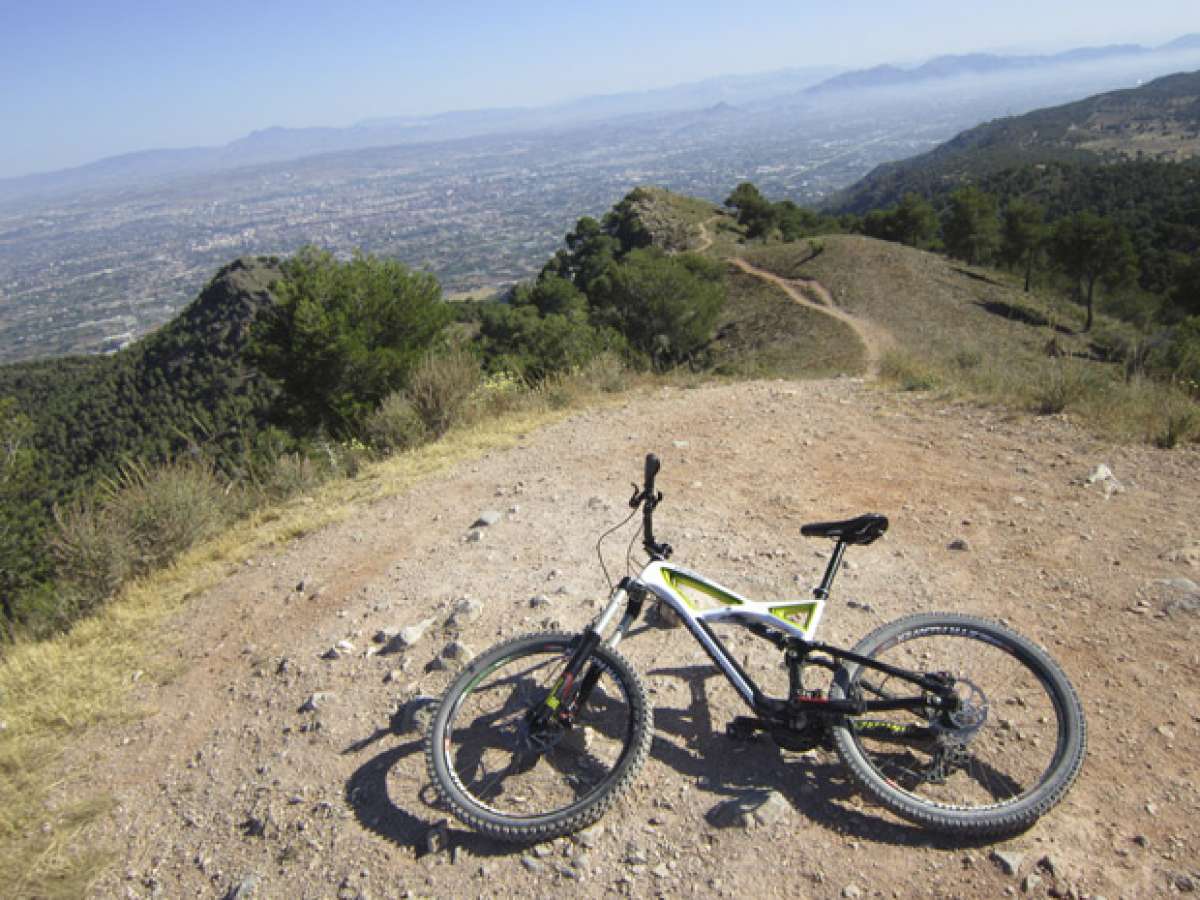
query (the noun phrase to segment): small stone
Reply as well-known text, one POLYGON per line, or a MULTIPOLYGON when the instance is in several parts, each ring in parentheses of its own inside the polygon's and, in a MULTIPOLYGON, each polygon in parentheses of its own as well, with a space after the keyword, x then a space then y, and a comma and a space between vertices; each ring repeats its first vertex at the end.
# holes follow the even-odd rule
POLYGON ((403 676, 403 672, 398 669, 392 669, 386 673, 383 680, 385 684, 390 684, 398 682, 403 676))
POLYGON ((483 533, 481 529, 472 529, 466 536, 466 542, 478 542, 482 541, 483 533))
POLYGON ((690 445, 687 440, 676 440, 672 442, 675 449, 688 449, 690 445))
POLYGON ((372 638, 374 642, 380 644, 387 644, 396 639, 401 629, 393 627, 387 627, 377 631, 372 638))
POLYGON ((307 585, 307 579, 303 577, 297 582, 294 590, 298 593, 304 593, 306 589, 307 585))
POLYGON ((958 538, 950 542, 947 546, 949 550, 956 551, 969 551, 970 547, 968 541, 962 538, 958 538))
POLYGON ((543 594, 539 594, 530 598, 529 602, 529 606, 535 609, 544 607, 550 605, 550 598, 543 594))
POLYGON ((582 830, 572 835, 572 840, 581 847, 587 849, 593 849, 597 847, 605 831, 603 824, 598 824, 582 830))
POLYGON ((841 896, 844 898, 859 898, 863 895, 861 890, 856 884, 848 884, 841 890, 841 896))
POLYGON ((354 649, 353 643, 347 640, 339 640, 335 646, 337 650, 345 654, 349 654, 353 653, 354 649))
POLYGON ((314 712, 328 705, 337 695, 331 692, 314 692, 299 708, 299 712, 314 712))
POLYGON ((1021 886, 1022 891, 1027 894, 1034 893, 1042 883, 1043 879, 1037 874, 1031 871, 1023 880, 1021 886))
POLYGON ((1175 876, 1174 882, 1176 889, 1181 893, 1191 893, 1195 892, 1197 887, 1196 880, 1187 874, 1179 874, 1175 876))
POLYGON ((395 637, 387 646, 388 651, 406 650, 418 643, 435 620, 430 617, 400 630, 395 637))
POLYGON ((588 509, 599 510, 605 509, 608 505, 604 500, 604 499, 598 496, 591 496, 587 502, 588 509))
POLYGON ((474 656, 474 652, 464 643, 457 641, 452 641, 445 646, 440 654, 443 659, 453 662, 461 666, 469 662, 474 656))
POLYGON ((537 859, 545 859, 552 855, 553 849, 550 844, 545 843, 535 845, 531 850, 531 852, 537 859))
POLYGON ((521 863, 526 869, 532 873, 536 873, 540 872, 544 869, 544 865, 531 855, 526 854, 521 856, 521 863))
POLYGON ((483 603, 468 597, 463 597, 457 603, 447 621, 447 627, 460 629, 465 625, 472 623, 480 619, 483 613, 483 603))
POLYGON ((1006 875, 1011 876, 1017 875, 1024 859, 1024 854, 1019 852, 1009 851, 993 850, 991 854, 991 858, 1000 868, 1006 875))
POLYGON ((515 504, 508 508, 508 514, 514 516, 519 514, 521 507, 515 504))
POLYGON ((331 660, 339 659, 343 654, 336 646, 330 648, 320 655, 322 659, 331 660))
POLYGON ((481 513, 477 519, 472 524, 471 528, 484 528, 493 526, 501 520, 502 516, 500 512, 493 510, 488 510, 481 513))
POLYGON ((254 897, 260 884, 260 880, 257 875, 251 874, 244 877, 236 884, 230 887, 224 896, 224 900, 249 900, 254 897))
POLYGON ((655 877, 661 880, 669 879, 671 873, 665 864, 660 864, 651 870, 651 874, 655 877))

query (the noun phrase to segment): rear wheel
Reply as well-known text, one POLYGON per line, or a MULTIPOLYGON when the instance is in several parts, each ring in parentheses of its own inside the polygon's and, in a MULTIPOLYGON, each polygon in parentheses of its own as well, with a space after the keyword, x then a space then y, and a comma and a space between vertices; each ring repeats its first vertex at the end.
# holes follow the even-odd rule
POLYGON ((531 711, 545 709, 545 700, 555 690, 579 638, 558 632, 523 636, 499 645, 480 656, 450 685, 431 724, 426 746, 428 770, 442 798, 461 821, 482 832, 507 840, 538 841, 577 830, 597 820, 628 787, 647 756, 651 738, 649 711, 643 684, 629 664, 616 650, 599 645, 578 683, 592 681, 585 674, 595 668, 594 685, 584 703, 574 710, 570 691, 546 722, 540 724, 531 711))
MULTIPOLYGON (((877 629, 859 642, 854 653, 923 673, 946 672, 955 678, 959 709, 951 714, 934 708, 865 714, 833 729, 837 750, 856 781, 882 804, 904 818, 930 828, 966 836, 994 836, 1024 830, 1061 800, 1081 770, 1086 748, 1086 726, 1078 697, 1063 671, 1041 648, 1001 624, 966 615, 926 614, 904 618, 877 629)), ((912 683, 854 663, 842 665, 829 696, 868 700, 913 696, 917 689, 912 683)))

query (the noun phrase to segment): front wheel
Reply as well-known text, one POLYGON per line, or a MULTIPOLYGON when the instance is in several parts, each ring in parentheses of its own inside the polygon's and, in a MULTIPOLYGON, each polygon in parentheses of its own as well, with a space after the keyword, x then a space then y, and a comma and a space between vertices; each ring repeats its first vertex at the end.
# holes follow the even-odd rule
POLYGON ((599 645, 578 682, 591 688, 577 705, 572 695, 545 703, 556 690, 579 638, 562 632, 525 635, 498 645, 474 660, 449 686, 432 721, 426 743, 427 767, 442 799, 461 821, 481 832, 508 841, 540 841, 577 830, 597 821, 628 787, 647 757, 651 739, 650 715, 644 687, 629 663, 614 649, 599 645))
MULTIPOLYGON (((1003 625, 971 616, 952 614, 920 614, 885 625, 863 638, 853 649, 858 654, 915 672, 946 672, 954 678, 959 708, 953 713, 932 708, 851 716, 833 730, 837 751, 857 783, 895 814, 931 829, 967 837, 1001 836, 1026 829, 1062 799, 1082 768, 1086 745, 1086 726, 1078 695, 1059 666, 1040 647, 1003 625)), ((919 689, 910 682, 849 661, 839 671, 829 695, 835 699, 883 700, 913 696, 919 689)))

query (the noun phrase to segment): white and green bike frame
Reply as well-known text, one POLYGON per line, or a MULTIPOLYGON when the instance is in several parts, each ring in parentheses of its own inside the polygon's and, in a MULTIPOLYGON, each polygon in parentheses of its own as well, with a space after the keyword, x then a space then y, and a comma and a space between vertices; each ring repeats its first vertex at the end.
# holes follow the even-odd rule
MULTIPOLYGON (((652 454, 646 460, 645 487, 636 489, 629 506, 643 509, 643 545, 651 560, 636 577, 623 577, 604 608, 580 636, 564 672, 534 717, 546 724, 554 717, 569 725, 573 708, 585 704, 600 672, 587 664, 600 642, 615 648, 639 616, 646 601, 651 597, 672 610, 755 714, 751 719, 738 718, 730 727, 745 732, 768 730, 786 746, 800 748, 822 740, 827 726, 867 712, 904 709, 953 711, 959 703, 951 680, 943 673, 915 672, 816 641, 814 637, 847 546, 874 542, 887 528, 887 518, 871 514, 840 522, 816 523, 802 527, 802 534, 836 540, 823 578, 808 599, 756 602, 693 571, 668 562, 672 547, 654 540, 652 512, 662 497, 653 488, 659 462, 652 454), (788 697, 767 697, 712 629, 717 624, 735 624, 776 645, 783 652, 789 675, 788 697), (913 685, 910 696, 831 698, 821 691, 808 691, 804 684, 804 669, 811 664, 837 672, 845 661, 874 669, 913 685)), ((929 729, 913 727, 894 737, 928 737, 929 729)), ((864 723, 895 731, 895 725, 864 723)))

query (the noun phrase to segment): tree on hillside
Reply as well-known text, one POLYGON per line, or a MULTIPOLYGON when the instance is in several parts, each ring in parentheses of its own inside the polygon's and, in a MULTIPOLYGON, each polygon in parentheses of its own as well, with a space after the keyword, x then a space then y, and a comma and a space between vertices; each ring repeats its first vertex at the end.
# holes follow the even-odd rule
POLYGON ((1077 295, 1087 308, 1087 317, 1084 331, 1091 331, 1094 319, 1094 288, 1099 280, 1115 286, 1132 276, 1137 261, 1128 233, 1113 221, 1088 212, 1082 212, 1070 216, 1057 222, 1050 239, 1050 252, 1054 263, 1075 282, 1077 295))
POLYGON ((898 241, 909 246, 923 248, 928 246, 936 236, 938 228, 938 221, 935 211, 929 202, 915 193, 909 192, 903 198, 893 214, 894 232, 898 241))
POLYGON ((928 247, 936 236, 938 227, 937 216, 932 206, 919 195, 911 192, 906 194, 898 206, 884 210, 874 210, 867 214, 862 223, 862 232, 872 237, 916 247, 928 247))
POLYGON ((800 206, 789 200, 784 200, 774 205, 775 216, 782 240, 789 242, 829 229, 829 221, 812 210, 800 206))
POLYGON ((996 199, 993 195, 984 193, 973 185, 956 190, 951 196, 949 208, 942 222, 943 240, 948 254, 971 265, 986 263, 991 259, 999 242, 999 230, 996 199))
MULTIPOLYGON (((36 519, 38 490, 35 466, 36 454, 33 445, 34 426, 29 418, 20 412, 13 398, 1 398, 0 403, 0 601, 3 605, 4 620, 11 623, 17 615, 12 601, 15 594, 32 581, 38 567, 36 563, 41 535, 30 523, 36 519)), ((0 635, 5 633, 6 628, 0 625, 0 635)))
POLYGON ((1200 316, 1200 255, 1197 255, 1189 264, 1180 268, 1175 277, 1174 283, 1168 296, 1168 303, 1171 314, 1178 316, 1200 316))
POLYGON ((747 236, 752 238, 765 236, 778 222, 778 214, 774 205, 751 182, 741 182, 725 201, 725 206, 737 210, 737 222, 747 229, 747 236))
POLYGON ((720 264, 693 254, 668 255, 656 248, 633 250, 621 263, 613 266, 590 287, 589 294, 593 320, 602 326, 610 326, 625 336, 633 348, 647 355, 655 367, 661 370, 687 359, 710 339, 717 316, 724 301, 724 270, 720 264))
POLYGON ((1004 211, 999 254, 1000 261, 1012 269, 1021 264, 1025 271, 1024 291, 1029 293, 1035 263, 1041 252, 1046 233, 1044 222, 1045 210, 1038 204, 1018 198, 1010 202, 1004 211))
POLYGON ((425 352, 437 341, 453 313, 441 300, 440 286, 432 275, 411 270, 397 262, 357 254, 350 262, 339 263, 329 252, 306 246, 283 266, 284 277, 274 285, 276 301, 254 325, 250 357, 263 372, 279 381, 282 389, 275 415, 296 433, 310 433, 323 427, 338 433, 353 432, 364 416, 374 410, 386 395, 405 386, 407 376, 425 352))

